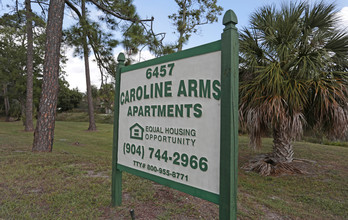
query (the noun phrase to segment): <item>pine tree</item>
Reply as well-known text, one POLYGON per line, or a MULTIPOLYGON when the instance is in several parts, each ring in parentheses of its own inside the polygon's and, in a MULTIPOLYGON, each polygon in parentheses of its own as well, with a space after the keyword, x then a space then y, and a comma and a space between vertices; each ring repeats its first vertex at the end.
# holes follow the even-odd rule
POLYGON ((60 53, 60 48, 62 37, 62 28, 64 11, 65 1, 63 0, 50 0, 46 33, 46 50, 43 71, 43 81, 39 107, 38 118, 36 128, 34 134, 33 151, 51 152, 53 147, 54 133, 56 112, 58 91, 59 86, 58 81, 60 53))
POLYGON ((26 65, 27 73, 26 99, 25 116, 25 131, 26 131, 30 132, 34 130, 33 121, 33 58, 34 54, 33 45, 33 40, 32 19, 32 15, 31 4, 30 0, 25 0, 26 16, 26 21, 27 43, 27 61, 26 65))
POLYGON ((173 24, 175 25, 179 35, 177 46, 178 51, 181 51, 184 44, 188 41, 192 34, 198 32, 198 26, 215 22, 218 20, 217 16, 221 14, 223 8, 217 5, 217 0, 175 0, 175 1, 179 7, 179 11, 178 12, 168 16, 169 18, 173 20, 173 24))

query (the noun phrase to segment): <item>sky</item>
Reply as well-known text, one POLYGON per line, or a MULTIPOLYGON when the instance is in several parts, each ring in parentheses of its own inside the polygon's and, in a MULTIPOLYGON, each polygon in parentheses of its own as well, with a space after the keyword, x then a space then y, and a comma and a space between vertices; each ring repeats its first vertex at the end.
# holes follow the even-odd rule
MULTIPOLYGON (((291 0, 240 0, 236 1, 230 0, 217 0, 217 4, 223 7, 223 12, 221 16, 219 16, 217 23, 205 25, 200 27, 198 33, 193 35, 182 49, 187 49, 218 40, 220 39, 223 28, 222 21, 223 15, 227 10, 232 9, 237 16, 238 20, 237 29, 248 25, 249 17, 255 10, 262 6, 272 4, 279 6, 283 2, 295 2, 291 0)), ((174 13, 179 9, 174 0, 134 0, 137 11, 141 18, 151 18, 152 16, 155 18, 154 25, 154 30, 156 33, 165 32, 166 36, 165 43, 172 43, 177 40, 177 36, 175 33, 175 28, 167 16, 174 13)), ((78 57, 73 57, 73 50, 70 48, 66 48, 66 54, 68 61, 63 69, 66 73, 65 79, 69 82, 70 88, 78 88, 80 92, 85 92, 86 88, 84 68, 84 61, 78 57)), ((342 18, 341 27, 348 27, 348 0, 324 0, 325 2, 330 3, 335 2, 342 18)), ((91 55, 90 60, 91 83, 99 88, 101 83, 99 70, 91 55)), ((66 9, 63 28, 67 28, 75 21, 68 10, 66 9)), ((0 15, 6 11, 5 4, 13 4, 13 0, 0 0, 0 15)), ((138 56, 134 58, 137 60, 144 60, 153 58, 154 56, 147 51, 143 51, 140 58, 138 56)), ((117 47, 114 51, 115 58, 120 52, 124 52, 122 47, 117 47)), ((91 11, 91 17, 96 17, 100 12, 94 11, 91 11)), ((311 3, 316 2, 315 0, 307 0, 311 3)))

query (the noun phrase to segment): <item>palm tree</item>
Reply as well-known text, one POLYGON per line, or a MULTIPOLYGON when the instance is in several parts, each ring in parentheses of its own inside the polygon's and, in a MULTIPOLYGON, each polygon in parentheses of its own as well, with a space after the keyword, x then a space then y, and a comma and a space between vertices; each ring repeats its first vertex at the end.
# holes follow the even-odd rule
POLYGON ((348 35, 337 28, 337 18, 335 5, 322 2, 311 5, 306 2, 295 3, 284 4, 278 9, 274 6, 264 6, 252 14, 250 29, 243 28, 240 37, 241 68, 240 97, 240 122, 248 127, 251 139, 250 143, 255 149, 261 145, 261 135, 271 129, 273 136, 273 152, 259 157, 247 165, 247 169, 257 171, 265 175, 286 171, 301 172, 290 164, 294 158, 292 142, 301 135, 304 125, 323 128, 329 135, 338 137, 346 132, 348 121, 347 75, 348 65, 348 35))

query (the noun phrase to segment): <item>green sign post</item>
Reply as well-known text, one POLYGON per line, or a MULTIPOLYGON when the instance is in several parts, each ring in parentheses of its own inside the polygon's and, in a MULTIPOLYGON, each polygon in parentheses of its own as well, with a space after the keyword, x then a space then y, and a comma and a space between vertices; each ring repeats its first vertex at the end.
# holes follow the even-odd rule
POLYGON ((225 14, 223 19, 224 29, 221 40, 166 56, 124 67, 125 56, 121 53, 118 57, 118 63, 116 79, 115 99, 112 177, 112 203, 114 207, 122 204, 122 175, 123 171, 145 178, 215 203, 220 207, 220 219, 236 219, 237 205, 236 197, 237 189, 238 124, 238 36, 236 27, 237 19, 233 11, 229 10, 225 14))
POLYGON ((221 137, 220 148, 222 153, 220 155, 220 187, 219 210, 220 219, 237 219, 237 186, 238 156, 238 101, 239 75, 238 64, 239 66, 238 55, 239 49, 237 28, 235 26, 238 22, 235 13, 230 10, 225 13, 223 20, 225 26, 221 41, 222 47, 222 58, 221 83, 222 94, 221 109, 221 137))

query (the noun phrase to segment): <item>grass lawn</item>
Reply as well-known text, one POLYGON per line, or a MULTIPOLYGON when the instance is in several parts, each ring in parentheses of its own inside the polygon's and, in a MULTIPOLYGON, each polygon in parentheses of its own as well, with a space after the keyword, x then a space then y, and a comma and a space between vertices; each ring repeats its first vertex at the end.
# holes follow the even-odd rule
MULTIPOLYGON (((0 219, 130 219, 129 210, 134 208, 136 219, 218 219, 218 206, 214 204, 129 174, 123 174, 123 206, 115 208, 110 207, 112 132, 112 124, 98 124, 98 132, 87 132, 88 123, 80 122, 70 122, 56 121, 55 142, 52 153, 31 153, 33 134, 25 132, 21 122, 0 122, 0 219)), ((238 219, 348 219, 348 147, 323 145, 304 142, 295 142, 295 158, 307 159, 297 164, 308 173, 301 175, 288 175, 273 177, 262 177, 256 174, 239 170, 238 201, 238 219)), ((248 140, 247 136, 241 136, 239 142, 239 168, 257 153, 265 153, 271 150, 272 140, 268 138, 263 139, 264 147, 260 152, 254 153, 248 147, 248 140)))

